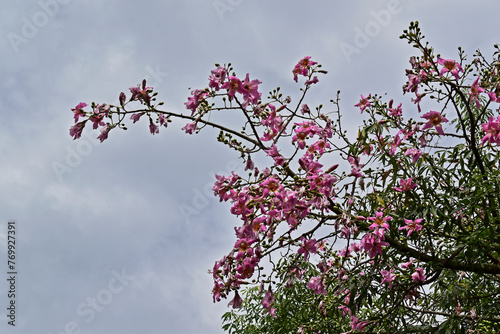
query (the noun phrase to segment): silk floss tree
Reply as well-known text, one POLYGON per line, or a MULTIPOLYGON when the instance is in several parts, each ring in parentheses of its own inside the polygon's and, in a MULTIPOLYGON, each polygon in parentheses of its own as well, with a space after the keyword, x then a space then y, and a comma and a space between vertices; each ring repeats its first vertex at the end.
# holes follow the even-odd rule
POLYGON ((259 89, 261 81, 250 76, 238 77, 230 64, 217 66, 210 73, 207 87, 193 90, 185 103, 186 113, 161 110, 162 102, 156 102, 156 91, 145 82, 119 95, 118 104, 79 103, 73 110, 75 123, 69 134, 77 140, 88 123, 100 130, 99 141, 107 140, 112 130, 126 128, 126 123, 147 119, 150 132, 155 135, 175 117, 188 122, 182 129, 190 135, 209 127, 219 130, 218 141, 239 153, 247 174, 216 175, 213 192, 222 201, 231 203, 231 212, 235 217, 235 242, 212 268, 214 303, 228 298, 231 310, 223 316, 223 328, 231 333, 493 333, 500 331, 500 191, 499 155, 500 135, 500 51, 498 45, 490 60, 477 51, 470 62, 460 47, 457 59, 442 57, 425 42, 416 21, 401 35, 419 54, 411 57, 403 92, 412 96, 409 106, 365 91, 354 107, 365 117, 356 133, 351 134, 342 122, 339 94, 330 100, 331 108, 308 104, 308 93, 326 72, 311 56, 303 57, 292 70, 291 77, 299 87, 297 94, 283 94, 278 87, 264 99, 259 89), (240 115, 241 127, 233 127, 212 119, 225 113, 240 115), (434 101, 431 111, 421 101, 434 101))

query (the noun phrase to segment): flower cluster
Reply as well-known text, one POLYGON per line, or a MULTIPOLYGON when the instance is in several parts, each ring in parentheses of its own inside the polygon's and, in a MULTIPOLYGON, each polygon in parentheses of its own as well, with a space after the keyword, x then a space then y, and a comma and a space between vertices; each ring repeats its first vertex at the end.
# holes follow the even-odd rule
MULTIPOLYGON (((297 63, 292 71, 296 83, 298 80, 298 75, 301 75, 307 77, 310 75, 311 68, 315 65, 317 65, 317 62, 310 60, 311 56, 307 56, 303 58, 297 63)), ((317 83, 318 81, 317 77, 316 77, 309 82, 306 82, 306 84, 317 83)))
POLYGON ((101 134, 98 138, 101 142, 107 139, 107 135, 109 131, 109 126, 103 122, 103 119, 109 116, 110 106, 107 104, 98 105, 92 104, 92 111, 85 111, 84 108, 87 107, 87 103, 81 102, 76 107, 71 110, 74 111, 74 119, 76 124, 71 127, 69 131, 70 135, 75 139, 77 139, 81 137, 84 128, 87 122, 90 121, 93 123, 93 128, 94 130, 101 126, 101 134), (78 122, 80 117, 88 118, 83 121, 78 122))
POLYGON ((108 138, 108 134, 113 128, 118 127, 126 129, 122 122, 126 114, 131 114, 130 119, 135 123, 139 121, 142 116, 147 115, 149 119, 149 129, 152 135, 159 133, 159 128, 158 124, 167 128, 170 118, 163 113, 158 112, 155 108, 164 103, 160 102, 156 106, 152 104, 156 99, 156 93, 153 93, 153 87, 147 87, 145 78, 140 85, 129 88, 131 95, 128 101, 125 93, 121 92, 119 96, 120 107, 107 104, 98 104, 92 103, 90 112, 85 110, 88 105, 81 101, 73 110, 75 123, 70 129, 69 133, 75 139, 80 138, 87 122, 90 121, 94 130, 100 128, 100 134, 97 138, 102 142, 108 138), (140 112, 132 112, 126 111, 126 105, 132 102, 138 102, 146 107, 149 110, 140 112), (113 118, 114 115, 121 115, 116 122, 113 118), (84 118, 83 121, 78 122, 80 118, 84 118), (155 121, 152 116, 157 116, 155 121))

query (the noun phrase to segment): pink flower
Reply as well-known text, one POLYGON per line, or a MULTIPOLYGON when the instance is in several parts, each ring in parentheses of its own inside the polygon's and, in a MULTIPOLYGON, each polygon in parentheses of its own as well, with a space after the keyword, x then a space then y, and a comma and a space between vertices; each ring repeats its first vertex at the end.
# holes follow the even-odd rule
POLYGON ((385 270, 383 270, 382 269, 381 274, 383 277, 381 284, 384 284, 389 283, 391 288, 392 284, 392 283, 396 277, 396 276, 394 273, 394 269, 391 268, 389 271, 385 270))
POLYGON ((301 108, 301 112, 303 115, 306 114, 310 114, 310 109, 307 104, 303 104, 301 108))
POLYGON ((158 117, 158 118, 160 125, 162 125, 166 127, 168 126, 168 119, 162 114, 161 113, 158 117))
POLYGON ((439 134, 444 135, 444 131, 443 131, 441 123, 449 121, 438 112, 436 111, 431 111, 420 117, 427 119, 428 121, 422 128, 422 130, 425 130, 433 126, 434 126, 436 130, 439 134))
POLYGON ((270 195, 268 194, 273 194, 275 195, 279 193, 284 189, 283 185, 281 185, 277 179, 269 177, 263 182, 259 185, 263 188, 262 196, 264 197, 270 195))
POLYGON ((307 287, 312 290, 313 290, 314 293, 319 294, 326 295, 327 293, 326 287, 321 277, 314 277, 310 279, 311 280, 307 283, 307 287))
POLYGON ((220 268, 220 262, 222 261, 216 261, 213 268, 211 272, 214 280, 219 278, 219 275, 221 271, 220 268))
POLYGON ((267 155, 273 158, 275 162, 275 165, 278 165, 283 166, 283 165, 285 161, 283 156, 279 153, 277 148, 275 144, 274 144, 268 149, 264 151, 268 154, 267 155))
POLYGON ((311 122, 304 122, 302 123, 295 123, 295 125, 299 127, 294 129, 296 135, 294 135, 292 139, 292 143, 293 143, 297 142, 300 149, 304 149, 306 144, 305 140, 312 135, 313 135, 320 132, 320 130, 318 126, 311 122))
POLYGON ((243 189, 245 190, 238 192, 236 198, 233 198, 234 202, 233 205, 230 210, 234 215, 242 215, 242 217, 245 217, 251 213, 254 209, 254 208, 247 205, 250 199, 248 195, 248 189, 243 189))
POLYGON ((238 291, 235 291, 235 297, 228 303, 228 307, 231 306, 232 306, 233 309, 236 309, 241 307, 243 301, 241 297, 239 296, 238 291))
POLYGON ((401 144, 402 140, 399 135, 400 133, 399 131, 395 136, 390 148, 389 153, 390 155, 394 155, 396 151, 397 147, 399 147, 401 144))
POLYGON ((415 105, 416 103, 418 111, 420 114, 421 110, 420 103, 423 96, 424 98, 425 94, 421 94, 415 93, 416 97, 415 99, 412 98, 411 100, 415 105))
POLYGON ((226 201, 230 199, 234 199, 235 197, 234 193, 232 190, 233 185, 238 181, 240 177, 236 173, 232 172, 232 176, 226 177, 215 174, 216 181, 213 187, 214 195, 219 197, 220 201, 226 201))
POLYGON ((107 124, 100 129, 101 134, 97 137, 99 139, 101 143, 108 138, 109 130, 110 132, 110 128, 107 124))
POLYGON ((264 216, 260 216, 262 217, 255 218, 252 222, 251 225, 255 236, 258 236, 258 232, 263 232, 267 230, 266 226, 264 224, 267 220, 268 218, 264 216))
POLYGON ((217 91, 219 90, 222 83, 225 79, 226 78, 227 70, 226 68, 222 66, 218 66, 217 68, 211 71, 211 74, 209 78, 209 87, 213 88, 217 91))
POLYGON ((414 148, 409 148, 404 154, 404 155, 409 156, 411 156, 413 160, 413 164, 414 162, 415 164, 422 155, 422 151, 420 149, 414 148))
POLYGON ((305 81, 304 85, 305 84, 306 85, 317 84, 315 83, 319 82, 318 78, 319 77, 315 76, 310 80, 305 81))
POLYGON ((81 121, 83 122, 79 122, 72 126, 69 131, 70 135, 71 136, 72 136, 74 140, 80 138, 83 130, 85 126, 86 121, 81 121))
POLYGON ((416 183, 412 183, 412 178, 410 178, 407 180, 401 179, 400 182, 400 187, 393 187, 393 189, 399 192, 409 191, 410 190, 414 189, 417 185, 416 183))
POLYGON ((105 117, 109 117, 109 112, 111 108, 112 107, 108 104, 99 104, 101 105, 97 105, 96 107, 99 113, 103 115, 105 117))
POLYGON ((422 267, 418 267, 414 273, 412 275, 413 282, 417 283, 420 282, 424 282, 426 278, 426 276, 423 271, 423 269, 422 267))
POLYGON ((124 92, 121 92, 119 96, 119 101, 121 106, 124 106, 126 98, 126 96, 124 92))
POLYGON ((102 120, 104 116, 104 114, 98 113, 97 110, 96 110, 93 115, 88 119, 93 122, 93 129, 97 129, 100 126, 104 126, 105 124, 102 120))
POLYGON ((419 219, 413 220, 404 219, 406 226, 398 228, 400 229, 398 230, 406 230, 408 231, 407 236, 408 238, 413 231, 417 232, 421 230, 422 229, 422 225, 420 225, 423 219, 419 219))
POLYGON ((389 224, 386 222, 393 219, 391 216, 383 216, 383 212, 376 212, 376 216, 374 217, 368 217, 367 219, 374 222, 369 227, 370 230, 374 230, 376 228, 384 228, 389 231, 389 224))
POLYGON ((410 259, 410 261, 405 263, 401 264, 401 268, 403 269, 407 269, 413 267, 413 259, 410 259))
POLYGON ((241 93, 243 92, 243 85, 241 81, 241 80, 234 76, 230 76, 227 82, 222 85, 221 88, 226 89, 227 89, 230 102, 234 97, 236 92, 241 93))
POLYGON ((474 98, 475 103, 477 108, 480 109, 480 104, 478 100, 478 95, 483 92, 486 91, 478 85, 478 84, 480 77, 478 77, 474 82, 472 85, 469 93, 470 97, 470 103, 474 98))
POLYGON ((490 116, 488 123, 486 123, 482 124, 483 131, 487 134, 482 138, 482 144, 484 145, 486 142, 495 143, 500 146, 500 116, 498 116, 496 120, 493 116, 490 116))
POLYGON ((143 115, 145 114, 143 113, 134 113, 136 114, 132 114, 130 118, 132 120, 133 120, 134 125, 142 116, 143 115))
POLYGON ((150 129, 151 134, 154 134, 152 135, 159 133, 159 129, 157 125, 153 123, 154 122, 150 119, 149 129, 150 129))
POLYGON ((246 160, 245 170, 244 168, 245 172, 247 170, 253 170, 255 167, 255 165, 252 159, 250 158, 252 157, 248 157, 247 162, 246 160))
POLYGON ((314 208, 316 208, 322 210, 327 210, 330 204, 327 197, 328 196, 322 195, 319 196, 315 196, 307 202, 307 204, 314 208))
POLYGON ((267 118, 263 119, 262 120, 261 122, 263 126, 267 127, 268 129, 262 138, 260 139, 264 141, 269 141, 273 139, 283 128, 284 127, 281 116, 278 115, 276 109, 273 105, 269 104, 268 106, 270 110, 270 111, 267 118))
POLYGON ((191 92, 192 96, 188 98, 188 102, 185 102, 184 104, 186 108, 192 111, 192 115, 195 113, 197 108, 202 101, 204 101, 205 97, 205 96, 209 94, 204 90, 200 89, 196 89, 191 92))
POLYGON ((244 99, 243 105, 243 109, 247 107, 249 103, 256 104, 258 103, 261 97, 261 93, 258 90, 258 85, 262 83, 260 80, 255 79, 251 81, 249 79, 249 74, 247 73, 246 77, 243 83, 242 84, 242 91, 244 99))
POLYGON ((420 77, 412 72, 411 70, 406 70, 408 74, 407 73, 408 81, 408 85, 406 89, 407 92, 415 92, 415 94, 418 90, 418 86, 421 82, 420 77))
POLYGON ((240 239, 235 243, 234 248, 239 250, 241 252, 247 252, 250 248, 251 244, 257 240, 253 239, 243 238, 245 239, 240 239))
MULTIPOLYGON (((382 251, 383 251, 382 247, 385 246, 389 246, 389 243, 382 241, 384 240, 377 235, 371 233, 367 233, 362 239, 360 243, 360 247, 361 247, 369 254, 370 258, 373 258, 378 254, 382 255, 382 251)), ((384 231, 383 229, 380 231, 384 231)))
POLYGON ((182 129, 183 130, 187 133, 189 134, 193 134, 193 133, 196 129, 196 124, 197 126, 196 122, 191 122, 193 123, 190 123, 184 126, 182 129))
POLYGON ((421 146, 422 147, 426 147, 428 143, 426 134, 424 132, 420 137, 419 139, 421 146))
POLYGON ((237 268, 237 273, 236 277, 239 279, 245 279, 249 278, 253 275, 255 266, 256 266, 257 262, 256 258, 252 258, 246 257, 242 262, 237 268))
POLYGON ((323 165, 317 161, 314 161, 311 156, 306 154, 307 155, 305 155, 299 159, 299 164, 302 169, 306 171, 308 175, 312 175, 321 172, 321 169, 320 169, 323 165))
POLYGON ((359 164, 360 159, 359 156, 356 160, 354 157, 348 157, 348 161, 351 165, 352 166, 351 173, 350 175, 354 176, 356 178, 360 178, 364 176, 362 172, 361 173, 361 169, 364 165, 363 164, 359 164))
POLYGON ((312 155, 316 152, 320 155, 324 155, 322 154, 324 153, 326 148, 330 148, 330 144, 327 142, 323 140, 319 140, 321 141, 316 142, 309 147, 307 151, 308 153, 312 155))
POLYGON ((440 70, 440 75, 441 77, 444 73, 449 72, 455 77, 458 82, 459 79, 459 72, 463 72, 463 70, 459 63, 453 60, 449 59, 447 60, 440 57, 438 57, 438 63, 444 67, 440 70))
POLYGON ((298 75, 308 76, 309 72, 309 69, 313 66, 317 64, 318 63, 310 60, 311 56, 307 56, 303 58, 297 63, 292 71, 294 78, 295 82, 298 82, 298 75))
POLYGON ((316 253, 317 251, 316 243, 316 239, 311 239, 307 241, 303 236, 301 239, 303 243, 301 247, 299 248, 298 253, 299 254, 304 254, 304 261, 307 261, 307 259, 309 255, 309 253, 316 253))
POLYGON ((136 87, 130 87, 129 90, 131 91, 132 95, 130 100, 132 101, 136 101, 137 100, 141 102, 149 104, 148 103, 150 102, 151 96, 148 95, 153 91, 153 87, 146 87, 146 81, 145 78, 142 82, 142 90, 140 84, 136 87))
POLYGON ((389 116, 393 116, 398 117, 402 116, 402 103, 399 104, 396 108, 392 108, 392 106, 393 100, 391 99, 389 103, 389 106, 388 111, 390 111, 389 116))
POLYGON ((486 94, 490 97, 490 101, 495 102, 500 102, 500 96, 497 97, 495 93, 496 92, 487 92, 486 94))
POLYGON ((352 320, 350 324, 352 330, 356 330, 363 331, 366 326, 371 322, 369 321, 361 321, 360 323, 357 317, 353 315, 352 317, 351 315, 351 320, 352 320))
POLYGON ((275 308, 271 308, 275 300, 275 298, 270 288, 265 294, 264 298, 263 299, 262 304, 264 307, 271 315, 272 316, 276 318, 275 312, 276 310, 275 308))
MULTIPOLYGON (((318 189, 318 191, 324 195, 329 198, 333 196, 334 194, 333 186, 337 180, 334 176, 328 173, 323 174, 314 174, 307 177, 310 183, 310 190, 318 189)), ((327 200, 326 206, 330 205, 327 200)))
POLYGON ((71 110, 75 112, 74 115, 75 123, 78 122, 79 117, 85 115, 85 111, 82 109, 84 108, 88 105, 87 104, 83 102, 80 102, 75 108, 71 109, 71 110))
POLYGON ((353 106, 358 107, 359 107, 361 111, 361 113, 363 112, 365 108, 371 106, 369 99, 371 98, 371 94, 366 97, 365 98, 362 94, 361 97, 360 102, 357 104, 353 106))
POLYGON ((213 302, 220 301, 222 296, 224 295, 223 291, 224 285, 219 279, 215 282, 215 284, 212 290, 213 296, 213 302))

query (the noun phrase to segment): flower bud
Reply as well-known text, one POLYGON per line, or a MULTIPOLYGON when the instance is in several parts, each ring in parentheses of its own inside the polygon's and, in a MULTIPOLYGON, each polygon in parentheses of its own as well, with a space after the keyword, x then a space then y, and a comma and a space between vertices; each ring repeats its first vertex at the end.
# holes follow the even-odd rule
POLYGON ((123 92, 121 92, 119 98, 120 105, 123 107, 125 103, 126 97, 125 93, 123 92))

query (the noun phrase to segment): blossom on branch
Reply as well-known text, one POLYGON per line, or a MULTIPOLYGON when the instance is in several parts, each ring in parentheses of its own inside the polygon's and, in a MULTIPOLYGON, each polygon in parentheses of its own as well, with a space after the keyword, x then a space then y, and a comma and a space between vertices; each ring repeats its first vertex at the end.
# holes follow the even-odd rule
POLYGON ((421 267, 417 267, 419 268, 416 268, 414 273, 412 275, 413 282, 417 283, 424 282, 426 278, 426 276, 423 271, 423 268, 421 267))
POLYGON ((473 99, 475 103, 475 104, 478 109, 480 109, 480 104, 478 100, 478 98, 479 94, 485 91, 484 89, 480 87, 478 83, 480 79, 480 77, 478 77, 473 83, 471 86, 469 93, 470 97, 469 101, 472 102, 473 99))
POLYGON ((190 92, 192 96, 188 97, 188 102, 184 103, 186 109, 192 110, 192 116, 196 111, 201 102, 203 102, 208 94, 205 90, 199 89, 197 89, 190 92))
POLYGON ((364 110, 365 109, 370 106, 371 106, 371 102, 370 104, 369 100, 371 98, 371 94, 370 94, 366 97, 365 98, 362 94, 360 99, 359 103, 358 103, 353 106, 358 107, 359 107, 361 111, 362 114, 364 110))
POLYGON ((70 110, 74 111, 74 117, 75 123, 78 122, 80 116, 84 116, 85 115, 85 111, 82 109, 84 108, 88 105, 87 104, 83 102, 81 102, 74 108, 70 110))
POLYGON ((425 130, 434 126, 439 135, 444 135, 444 132, 441 123, 449 121, 438 112, 436 111, 431 111, 420 117, 427 119, 428 121, 422 128, 422 130, 425 130))
POLYGON ((196 121, 191 123, 189 123, 182 128, 187 134, 193 134, 196 129, 197 125, 196 121))
POLYGON ((312 290, 313 290, 314 293, 318 294, 327 295, 326 285, 325 284, 322 278, 323 277, 312 277, 308 283, 307 282, 307 287, 312 290))
POLYGON ((404 220, 406 224, 404 227, 400 227, 399 230, 407 230, 407 237, 409 237, 410 236, 412 232, 417 232, 421 230, 422 229, 422 225, 420 225, 423 219, 409 220, 405 218, 404 220))
POLYGON ((108 135, 110 130, 110 126, 108 125, 104 125, 100 130, 101 133, 100 134, 97 138, 102 142, 108 138, 108 135))
POLYGON ((85 126, 86 121, 81 121, 72 126, 69 131, 70 135, 72 136, 74 140, 80 138, 83 130, 85 126))
POLYGON ((383 228, 387 230, 389 230, 389 226, 388 221, 394 219, 390 216, 384 216, 383 212, 376 212, 376 213, 375 217, 368 217, 367 219, 373 222, 369 227, 370 230, 373 230, 377 228, 383 228))
POLYGON ((306 76, 306 78, 309 74, 309 72, 310 68, 318 63, 311 60, 310 61, 311 56, 305 56, 307 57, 302 58, 295 66, 292 72, 293 73, 295 82, 298 82, 298 75, 306 76))
POLYGON ((142 103, 150 104, 151 98, 150 94, 153 90, 153 87, 146 87, 146 80, 144 79, 142 83, 142 87, 141 85, 139 85, 135 87, 130 87, 129 89, 132 94, 131 98, 129 99, 132 101, 139 101, 142 103))
POLYGON ((400 181, 400 187, 393 187, 393 189, 399 192, 409 191, 410 190, 414 189, 417 185, 416 183, 412 183, 413 178, 412 177, 406 180, 402 179, 400 181))
POLYGON ((496 119, 492 116, 490 116, 488 123, 486 123, 482 124, 482 128, 483 130, 486 134, 482 139, 482 143, 483 145, 487 142, 494 144, 500 145, 500 117, 499 115, 496 119))
POLYGON ((298 253, 299 254, 304 254, 304 261, 307 261, 308 258, 310 253, 315 253, 317 252, 316 239, 314 239, 306 240, 303 236, 301 239, 303 243, 301 247, 299 248, 298 253))
POLYGON ((438 64, 442 65, 443 67, 440 72, 441 77, 444 73, 449 72, 455 77, 458 82, 459 78, 459 72, 463 72, 461 65, 457 62, 451 59, 444 59, 440 57, 438 57, 438 64))
POLYGON ((270 288, 265 294, 262 304, 272 317, 277 317, 275 314, 276 308, 272 308, 272 306, 275 300, 275 298, 270 288))
POLYGON ((211 71, 211 74, 209 78, 209 88, 214 88, 217 92, 221 87, 226 78, 227 73, 227 69, 226 68, 222 66, 218 66, 217 68, 211 71))
POLYGON ((234 76, 230 76, 226 82, 221 86, 222 89, 226 89, 228 91, 229 101, 233 100, 236 93, 243 93, 244 91, 243 85, 240 79, 234 76))

